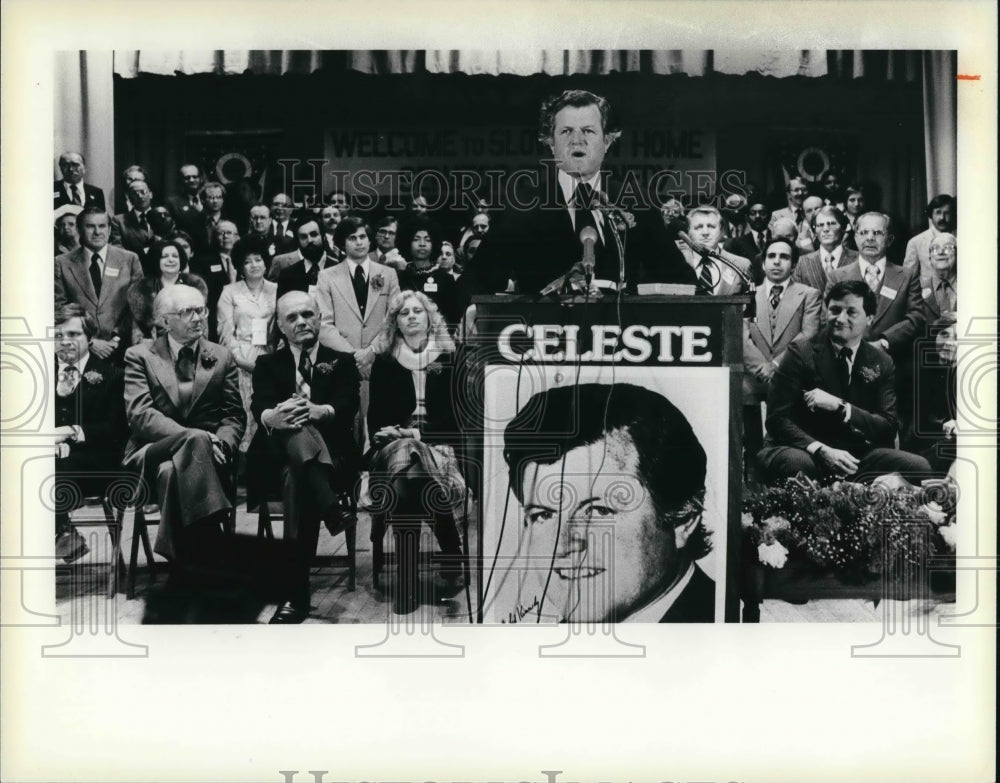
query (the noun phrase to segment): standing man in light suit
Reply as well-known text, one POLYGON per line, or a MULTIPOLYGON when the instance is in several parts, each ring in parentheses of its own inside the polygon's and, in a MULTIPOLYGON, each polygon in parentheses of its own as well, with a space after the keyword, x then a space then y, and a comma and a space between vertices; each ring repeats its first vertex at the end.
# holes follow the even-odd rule
MULTIPOLYGON (((337 226, 334 236, 335 245, 346 255, 343 262, 323 270, 318 277, 316 296, 322 316, 320 342, 333 349, 353 352, 362 377, 360 414, 358 418, 358 434, 362 436, 368 401, 368 376, 378 348, 375 342, 382 329, 387 313, 389 303, 400 290, 397 274, 394 269, 372 261, 369 256, 371 229, 358 217, 348 216, 337 226)), ((359 437, 359 442, 364 443, 363 437, 359 437)))
POLYGON ((54 304, 57 312, 68 303, 78 303, 97 321, 98 331, 90 343, 90 351, 102 360, 115 356, 120 366, 121 354, 130 342, 132 332, 127 293, 132 284, 142 279, 143 271, 138 257, 135 253, 109 245, 110 225, 108 215, 99 207, 87 207, 76 217, 81 246, 73 251, 55 258, 54 279, 54 304))

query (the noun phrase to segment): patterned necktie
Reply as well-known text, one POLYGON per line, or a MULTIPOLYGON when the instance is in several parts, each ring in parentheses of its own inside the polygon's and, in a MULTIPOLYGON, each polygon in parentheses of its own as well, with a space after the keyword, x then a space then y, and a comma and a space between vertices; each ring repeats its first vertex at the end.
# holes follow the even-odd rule
POLYGON ((70 186, 73 204, 78 205, 82 205, 81 197, 79 191, 79 186, 75 185, 70 186))
POLYGON ((90 275, 97 297, 99 298, 101 294, 102 279, 101 258, 98 253, 93 253, 89 269, 90 275))
POLYGON ((842 391, 846 394, 850 386, 851 369, 850 368, 850 359, 852 355, 851 349, 845 346, 839 351, 838 358, 838 374, 842 391))
POLYGON ((578 236, 583 228, 589 226, 596 229, 597 227, 591 210, 594 209, 597 203, 597 194, 591 186, 585 183, 581 183, 576 187, 573 200, 576 211, 575 218, 575 229, 578 236))
POLYGON ((189 346, 182 346, 178 353, 178 358, 176 364, 176 371, 178 378, 181 382, 193 382, 194 378, 194 350, 189 346))
POLYGON ((772 311, 777 311, 783 290, 783 285, 779 285, 772 286, 770 297, 770 304, 772 311))
POLYGON ((829 275, 832 270, 833 266, 833 255, 823 250, 822 255, 822 263, 823 269, 825 274, 829 275))
POLYGON ((360 264, 356 267, 352 282, 355 295, 362 316, 364 315, 367 302, 367 283, 363 268, 360 264))
POLYGON ((68 365, 59 373, 57 387, 57 394, 62 397, 66 397, 73 393, 77 385, 79 377, 79 369, 74 365, 68 365))
POLYGON ((300 354, 298 365, 298 371, 302 378, 302 383, 299 390, 302 395, 308 399, 311 385, 312 363, 307 350, 303 350, 300 354))
POLYGON ((763 253, 766 246, 767 240, 767 232, 759 232, 757 236, 758 250, 761 253, 763 253))
POLYGON ((954 290, 949 281, 939 281, 937 288, 939 309, 942 313, 947 312, 953 312, 957 309, 954 300, 954 290))
POLYGON ((707 294, 712 294, 714 287, 714 280, 713 275, 712 262, 707 258, 702 260, 700 272, 697 284, 698 291, 707 294))
POLYGON ((877 267, 872 266, 868 266, 865 272, 865 280, 871 291, 876 292, 879 286, 879 276, 877 267))

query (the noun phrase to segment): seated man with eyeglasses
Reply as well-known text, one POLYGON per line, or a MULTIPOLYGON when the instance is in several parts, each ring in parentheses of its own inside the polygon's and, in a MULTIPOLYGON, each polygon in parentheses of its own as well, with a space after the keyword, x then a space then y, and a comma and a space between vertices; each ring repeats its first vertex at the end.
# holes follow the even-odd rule
POLYGON ((229 350, 206 339, 208 313, 202 293, 194 288, 179 284, 163 289, 154 299, 154 319, 166 332, 158 338, 129 348, 125 357, 125 408, 131 432, 122 466, 139 472, 155 496, 162 514, 154 549, 158 553, 173 560, 190 560, 204 539, 218 533, 219 525, 233 507, 226 490, 232 479, 232 460, 247 423, 240 393, 237 366, 229 350))

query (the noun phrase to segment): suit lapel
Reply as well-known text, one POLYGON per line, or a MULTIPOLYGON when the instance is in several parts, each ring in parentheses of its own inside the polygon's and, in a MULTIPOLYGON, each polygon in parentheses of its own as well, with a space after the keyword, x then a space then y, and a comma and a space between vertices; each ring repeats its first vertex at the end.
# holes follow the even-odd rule
POLYGON ((756 304, 758 316, 765 313, 764 317, 758 317, 756 323, 757 327, 769 346, 773 345, 773 341, 770 323, 770 319, 767 314, 769 313, 769 304, 766 297, 764 286, 762 286, 756 290, 756 304))
POLYGON ((832 348, 828 338, 824 335, 814 343, 814 353, 817 375, 820 381, 819 388, 831 388, 836 389, 839 396, 846 397, 848 390, 842 387, 832 348))
POLYGON ((350 266, 346 261, 334 267, 333 277, 332 281, 336 286, 340 292, 341 296, 355 314, 359 321, 364 322, 355 296, 352 283, 350 277, 350 266))
POLYGON ((881 283, 877 292, 877 303, 876 314, 873 323, 873 327, 883 318, 895 299, 895 294, 891 297, 882 295, 885 286, 888 285, 890 289, 894 289, 898 294, 899 288, 899 275, 896 267, 887 261, 881 283))
POLYGON ((70 266, 80 288, 94 304, 96 307, 98 304, 98 298, 89 273, 89 262, 86 257, 90 252, 88 249, 80 247, 74 254, 70 266))
POLYGON ((177 411, 181 411, 179 385, 173 360, 166 336, 161 336, 151 344, 150 348, 152 359, 150 363, 153 373, 167 394, 177 411))
POLYGON ((210 343, 202 338, 199 344, 198 357, 195 367, 195 373, 188 408, 185 412, 185 416, 193 409, 220 364, 220 358, 210 343), (211 367, 205 367, 205 360, 213 356, 216 360, 211 367))
POLYGON ((114 290, 120 285, 121 279, 121 259, 117 254, 112 252, 112 248, 109 245, 102 280, 101 293, 99 299, 99 304, 104 302, 112 298, 114 290), (118 270, 115 275, 108 275, 110 269, 118 270))
POLYGON ((773 336, 773 341, 777 342, 785 329, 789 324, 794 314, 797 310, 804 295, 803 291, 797 286, 789 284, 789 288, 782 297, 780 301, 776 318, 773 336))

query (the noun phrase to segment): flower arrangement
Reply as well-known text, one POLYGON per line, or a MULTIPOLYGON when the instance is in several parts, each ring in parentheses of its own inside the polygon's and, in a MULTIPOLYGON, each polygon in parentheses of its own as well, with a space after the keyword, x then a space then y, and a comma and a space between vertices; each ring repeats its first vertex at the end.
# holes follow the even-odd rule
POLYGON ((876 577, 890 568, 913 567, 926 564, 931 558, 954 555, 956 489, 954 483, 943 481, 917 487, 904 483, 867 485, 842 481, 822 485, 801 475, 768 487, 743 499, 743 534, 756 550, 760 564, 777 569, 783 568, 790 555, 795 555, 819 571, 831 572, 844 583, 860 583, 876 577))
POLYGON ((384 277, 381 273, 377 273, 371 280, 371 285, 374 290, 378 291, 382 289, 385 285, 385 281, 384 277))
POLYGON ((203 368, 210 369, 214 367, 220 359, 214 354, 206 352, 201 353, 200 361, 203 368))
POLYGON ((442 372, 443 368, 442 364, 438 362, 434 361, 429 363, 425 368, 427 373, 431 375, 436 375, 442 372))
POLYGON ((103 375, 99 372, 95 370, 89 370, 84 373, 83 377, 86 382, 91 385, 97 385, 103 382, 103 375))
POLYGON ((331 374, 339 360, 332 362, 320 362, 314 365, 313 372, 324 376, 331 374))

